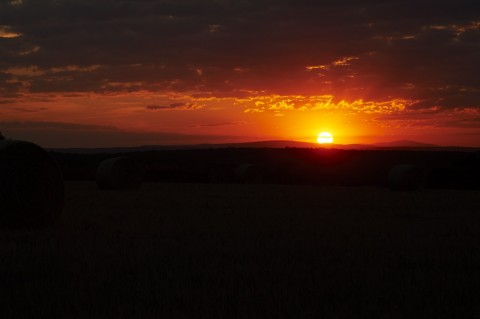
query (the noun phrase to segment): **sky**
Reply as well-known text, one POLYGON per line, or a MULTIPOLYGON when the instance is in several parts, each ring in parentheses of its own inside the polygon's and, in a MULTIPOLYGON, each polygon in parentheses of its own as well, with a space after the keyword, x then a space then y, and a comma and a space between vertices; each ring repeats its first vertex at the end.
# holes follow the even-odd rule
POLYGON ((337 144, 385 142, 405 139, 448 146, 480 146, 480 0, 421 1, 401 0, 369 1, 339 0, 335 1, 189 0, 0 0, 0 131, 7 137, 32 141, 46 147, 102 147, 173 144, 223 143, 282 139, 315 142, 319 132, 331 132, 337 144))

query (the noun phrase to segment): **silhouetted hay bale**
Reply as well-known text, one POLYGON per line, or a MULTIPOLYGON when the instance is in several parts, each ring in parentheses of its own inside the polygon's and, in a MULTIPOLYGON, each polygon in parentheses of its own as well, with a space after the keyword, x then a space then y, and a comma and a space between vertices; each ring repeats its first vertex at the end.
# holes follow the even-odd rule
POLYGON ((101 162, 97 169, 96 178, 97 185, 99 189, 110 190, 130 190, 139 189, 142 183, 144 174, 143 170, 137 162, 131 158, 127 157, 114 157, 101 162))
POLYGON ((397 165, 391 169, 388 175, 388 185, 391 190, 417 190, 422 188, 423 184, 423 176, 421 171, 418 167, 410 165, 397 165))
POLYGON ((35 228, 49 225, 56 220, 63 210, 64 202, 64 186, 61 172, 56 163, 44 149, 30 142, 7 140, 0 140, 0 223, 5 226, 13 228, 35 228))
POLYGON ((235 168, 234 173, 235 177, 238 182, 245 183, 260 183, 265 182, 265 171, 260 165, 254 164, 242 164, 235 168))

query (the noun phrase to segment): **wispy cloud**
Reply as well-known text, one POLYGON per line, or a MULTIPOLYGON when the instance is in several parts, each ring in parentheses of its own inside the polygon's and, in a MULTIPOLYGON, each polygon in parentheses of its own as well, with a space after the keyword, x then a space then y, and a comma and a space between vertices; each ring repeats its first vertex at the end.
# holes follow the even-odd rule
POLYGON ((387 101, 365 101, 361 99, 351 101, 335 99, 334 95, 323 95, 321 96, 271 96, 255 97, 251 99, 247 99, 239 100, 239 104, 244 104, 245 108, 244 112, 249 113, 277 112, 282 111, 299 111, 303 112, 307 111, 330 110, 342 110, 350 112, 373 114, 373 113, 386 114, 400 112, 406 109, 414 101, 402 100, 398 99, 387 101))
POLYGON ((35 113, 42 112, 48 110, 47 108, 13 108, 13 110, 23 113, 35 113))
POLYGON ((14 38, 19 37, 23 34, 21 33, 12 31, 12 28, 8 26, 0 26, 0 38, 14 38))
POLYGON ((222 127, 235 126, 244 125, 245 123, 246 122, 237 121, 239 122, 236 121, 232 122, 228 122, 212 123, 196 124, 186 126, 189 128, 195 128, 222 127))
POLYGON ((166 105, 150 105, 146 106, 146 109, 151 110, 195 110, 203 108, 203 105, 202 105, 195 103, 180 102, 178 103, 173 103, 166 105))

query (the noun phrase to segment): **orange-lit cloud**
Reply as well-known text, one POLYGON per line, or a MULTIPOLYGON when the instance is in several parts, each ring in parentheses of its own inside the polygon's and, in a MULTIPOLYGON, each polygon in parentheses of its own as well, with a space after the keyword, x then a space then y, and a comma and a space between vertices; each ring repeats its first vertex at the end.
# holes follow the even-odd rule
POLYGON ((21 33, 12 31, 11 27, 7 26, 0 26, 0 38, 14 38, 19 37, 22 35, 21 33))
POLYGON ((366 114, 376 113, 389 114, 395 112, 401 112, 409 105, 413 104, 413 101, 401 100, 383 101, 379 102, 371 101, 364 101, 360 99, 352 101, 340 100, 336 100, 333 95, 311 96, 284 96, 275 95, 271 96, 260 96, 247 99, 237 99, 237 104, 246 105, 245 113, 255 113, 273 111, 309 111, 326 110, 324 111, 342 110, 355 113, 368 113, 366 114))

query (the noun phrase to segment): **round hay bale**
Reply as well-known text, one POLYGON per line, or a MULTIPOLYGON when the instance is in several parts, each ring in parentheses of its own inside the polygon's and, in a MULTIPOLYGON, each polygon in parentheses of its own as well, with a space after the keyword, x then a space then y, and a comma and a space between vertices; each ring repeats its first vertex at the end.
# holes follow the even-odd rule
POLYGON ((265 181, 265 172, 263 168, 259 165, 255 164, 242 164, 235 168, 234 173, 236 180, 243 183, 261 183, 265 181))
POLYGON ((29 142, 9 140, 0 140, 0 224, 12 228, 35 228, 45 226, 55 221, 62 212, 64 204, 64 189, 63 178, 59 167, 46 151, 39 146, 29 142))
POLYGON ((423 175, 421 171, 418 167, 411 165, 397 165, 391 169, 388 175, 388 185, 391 190, 417 190, 422 188, 423 184, 423 175))
POLYGON ((99 189, 108 190, 133 190, 138 189, 142 186, 144 171, 137 162, 131 158, 127 157, 114 157, 101 162, 97 169, 96 178, 97 185, 99 189))

